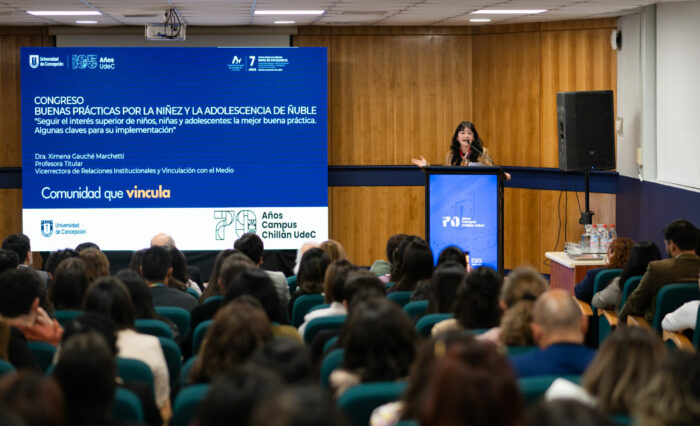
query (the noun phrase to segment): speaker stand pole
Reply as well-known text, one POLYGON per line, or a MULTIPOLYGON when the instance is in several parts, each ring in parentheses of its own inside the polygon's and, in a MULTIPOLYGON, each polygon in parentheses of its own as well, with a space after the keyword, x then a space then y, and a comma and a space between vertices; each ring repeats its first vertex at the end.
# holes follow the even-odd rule
POLYGON ((594 214, 594 212, 590 211, 589 194, 590 194, 589 187, 589 170, 584 170, 585 180, 585 211, 581 213, 581 216, 579 222, 582 225, 592 225, 592 217, 594 214))

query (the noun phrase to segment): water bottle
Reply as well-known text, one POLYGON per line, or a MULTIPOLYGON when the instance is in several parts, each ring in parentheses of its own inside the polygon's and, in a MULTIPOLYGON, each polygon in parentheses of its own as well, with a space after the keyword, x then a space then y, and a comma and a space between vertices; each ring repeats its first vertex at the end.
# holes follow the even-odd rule
POLYGON ((597 227, 598 226, 594 225, 592 227, 590 238, 590 251, 591 253, 595 253, 599 251, 599 246, 600 236, 598 232, 597 227))
POLYGON ((608 248, 610 245, 611 241, 607 225, 604 224, 602 228, 600 230, 600 239, 599 237, 600 244, 600 248, 601 252, 607 252, 608 248))
POLYGON ((610 239, 611 241, 617 238, 617 234, 616 232, 615 225, 613 224, 611 224, 609 233, 610 235, 610 239))

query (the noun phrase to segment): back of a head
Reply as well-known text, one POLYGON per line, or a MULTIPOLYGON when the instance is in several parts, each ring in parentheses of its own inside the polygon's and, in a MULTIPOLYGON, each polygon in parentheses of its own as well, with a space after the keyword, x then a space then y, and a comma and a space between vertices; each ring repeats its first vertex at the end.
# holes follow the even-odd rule
MULTIPOLYGON (((0 381, 0 404, 4 404, 5 408, 0 408, 0 412, 4 409, 13 413, 21 419, 25 426, 61 426, 65 424, 65 410, 63 393, 55 380, 43 374, 27 370, 17 372, 17 374, 5 374, 0 381)), ((6 425, 0 420, 0 424, 6 425)))
POLYGON ((2 249, 13 250, 18 256, 20 264, 24 262, 30 249, 30 241, 28 237, 23 234, 18 233, 9 235, 2 241, 2 249))
POLYGON ((186 283, 190 278, 189 274, 187 270, 187 264, 186 259, 183 253, 174 246, 167 247, 169 253, 171 257, 172 277, 182 282, 182 283, 186 283))
POLYGON ((387 259, 389 263, 394 263, 394 257, 398 248, 399 244, 409 235, 406 234, 394 234, 387 240, 386 249, 386 253, 387 259))
POLYGON ((82 302, 89 283, 87 267, 82 259, 78 258, 69 258, 61 261, 53 275, 49 289, 49 297, 56 310, 78 310, 82 309, 82 302))
POLYGON ((250 295, 259 301, 271 322, 284 323, 285 319, 285 313, 274 285, 267 274, 263 271, 259 269, 250 269, 242 272, 234 277, 229 284, 224 298, 223 303, 227 303, 241 295, 250 295))
POLYGON ((327 268, 330 263, 330 259, 327 253, 323 250, 319 248, 311 248, 304 253, 299 266, 298 279, 299 288, 306 293, 321 293, 323 290, 323 282, 325 273, 327 268))
POLYGON ((322 250, 327 254, 331 262, 339 260, 342 260, 347 258, 345 251, 342 245, 337 241, 330 239, 321 243, 319 247, 322 250))
POLYGON ((393 289, 399 291, 413 291, 417 282, 423 279, 429 279, 433 271, 433 255, 431 249, 425 241, 417 240, 408 244, 403 255, 399 273, 400 277, 393 289))
POLYGON ((547 283, 540 273, 533 268, 528 266, 524 266, 512 270, 504 280, 500 297, 508 309, 520 301, 524 299, 535 301, 534 300, 547 290, 547 283))
POLYGON ((627 413, 631 411, 639 391, 646 386, 661 363, 666 359, 667 353, 665 346, 660 338, 651 331, 636 327, 623 327, 617 329, 604 341, 584 375, 582 386, 598 400, 598 409, 605 414, 627 413))
POLYGON ((428 313, 453 313, 454 307, 457 296, 457 291, 460 285, 467 275, 465 268, 457 262, 450 261, 446 261, 435 269, 429 284, 430 292, 429 304, 427 310, 428 313))
POLYGON ((456 262, 466 269, 466 258, 464 253, 459 247, 455 246, 448 246, 443 249, 440 253, 438 257, 437 266, 440 266, 446 262, 451 261, 456 262))
POLYGON ((94 281, 89 287, 84 300, 83 309, 86 312, 94 312, 106 315, 112 320, 119 329, 128 328, 133 328, 134 324, 135 310, 128 290, 124 284, 116 278, 112 277, 102 277, 94 281))
POLYGON ((414 327, 409 317, 394 303, 382 297, 376 297, 361 302, 355 307, 345 323, 342 334, 342 344, 345 350, 343 362, 343 367, 357 372, 363 382, 384 381, 392 381, 407 376, 409 368, 415 356, 417 337, 414 327))
POLYGON ((700 238, 700 231, 690 222, 684 219, 677 219, 666 226, 663 230, 665 240, 674 242, 680 250, 696 250, 698 247, 698 241, 700 238))
POLYGON ((255 407, 260 401, 277 393, 282 383, 278 376, 269 371, 248 365, 244 365, 223 373, 214 380, 201 403, 198 410, 199 426, 229 426, 234 418, 238 425, 246 425, 255 407))
POLYGON ((165 233, 156 234, 151 240, 150 243, 151 246, 159 246, 168 248, 171 247, 176 247, 175 241, 171 236, 165 233))
POLYGON ((134 308, 135 318, 142 319, 156 318, 156 314, 153 303, 153 297, 149 288, 141 276, 137 273, 130 269, 123 269, 113 276, 122 282, 128 290, 134 308))
POLYGON ((75 247, 75 251, 79 253, 84 250, 87 249, 91 248, 95 249, 100 250, 100 248, 96 243, 90 242, 84 242, 79 244, 75 247))
MULTIPOLYGON (((256 265, 245 255, 239 252, 234 252, 225 258, 221 264, 218 276, 224 289, 225 290, 233 279, 239 274, 247 270, 256 268, 256 265)), ((215 285, 219 283, 211 283, 215 285)))
POLYGON ((425 240, 415 235, 408 235, 401 240, 395 250, 391 262, 392 266, 390 279, 394 282, 398 281, 401 277, 401 267, 403 262, 403 258, 406 250, 409 244, 415 241, 424 242, 425 244, 425 240))
POLYGON ((533 308, 533 322, 540 326, 545 334, 549 335, 562 332, 573 332, 582 333, 581 324, 582 315, 580 310, 573 297, 566 291, 559 289, 552 289, 544 293, 538 297, 533 308))
POLYGON ((343 300, 347 301, 350 311, 357 302, 357 296, 361 294, 375 296, 385 295, 385 289, 384 285, 374 274, 362 269, 355 269, 353 270, 349 270, 343 282, 343 300))
POLYGON ((65 259, 75 257, 79 257, 79 253, 72 249, 66 248, 68 249, 59 250, 52 252, 46 260, 43 265, 44 269, 48 274, 53 275, 59 264, 65 259))
POLYGON ((96 333, 92 333, 74 335, 62 345, 60 357, 54 370, 53 375, 63 390, 66 402, 67 424, 106 424, 110 422, 112 404, 116 387, 116 360, 102 337, 96 333))
POLYGON ((634 244, 633 240, 627 237, 616 237, 611 243, 609 247, 611 254, 608 263, 608 269, 622 269, 628 262, 632 248, 634 244))
POLYGON ((477 268, 467 275, 463 282, 458 289, 457 300, 455 306, 455 317, 464 328, 469 329, 474 329, 489 328, 497 326, 500 320, 501 310, 498 304, 498 296, 501 290, 502 280, 500 275, 495 271, 488 267, 482 266, 477 268))
POLYGON ((28 268, 20 268, 6 271, 0 274, 0 307, 0 315, 10 318, 15 318, 29 313, 35 300, 41 296, 43 282, 36 272, 28 268))
POLYGON ((528 426, 559 426, 563 425, 572 426, 612 426, 612 423, 603 415, 594 409, 578 401, 571 399, 557 399, 540 403, 529 413, 528 418, 525 424, 528 426))
POLYGON ((516 377, 508 362, 498 351, 497 347, 490 343, 473 341, 468 343, 455 342, 447 348, 443 347, 441 353, 436 353, 436 357, 443 357, 437 363, 429 382, 424 404, 420 414, 420 424, 424 426, 442 426, 462 424, 477 426, 514 426, 520 424, 523 409, 516 377))
POLYGON ((171 266, 171 258, 168 250, 163 247, 158 246, 154 246, 144 251, 141 260, 141 273, 144 279, 149 282, 162 282, 166 277, 171 266))
POLYGON ((324 276, 324 291, 325 303, 340 302, 344 301, 344 289, 345 281, 349 272, 357 268, 346 259, 334 261, 328 267, 324 276))
POLYGON ((90 333, 97 333, 102 337, 113 355, 116 356, 118 350, 116 345, 117 331, 115 324, 110 318, 102 314, 94 312, 87 312, 67 323, 64 327, 64 332, 62 336, 62 342, 64 343, 74 335, 90 333))
POLYGON ((661 259, 661 253, 657 245, 651 241, 642 241, 633 245, 631 249, 629 258, 621 273, 618 285, 622 290, 625 282, 631 277, 641 275, 642 275, 646 272, 648 265, 651 261, 656 261, 661 259))
POLYGON ((252 355, 250 362, 252 364, 269 369, 279 374, 286 384, 307 384, 311 383, 312 366, 309 352, 306 346, 294 339, 286 338, 270 339, 252 355))
POLYGON ((108 276, 110 275, 109 268, 109 262, 105 254, 98 249, 88 248, 79 253, 80 258, 85 262, 87 269, 88 280, 91 282, 98 278, 108 276))
POLYGON ((253 426, 338 426, 345 425, 340 416, 333 402, 323 390, 317 386, 292 386, 261 402, 256 407, 248 425, 253 426))
POLYGON ((5 249, 0 249, 0 273, 10 269, 16 269, 19 264, 19 258, 16 252, 11 250, 5 249))
POLYGON ((246 233, 234 242, 234 248, 239 250, 251 259, 256 265, 260 263, 262 259, 264 251, 264 247, 262 239, 256 233, 246 233))

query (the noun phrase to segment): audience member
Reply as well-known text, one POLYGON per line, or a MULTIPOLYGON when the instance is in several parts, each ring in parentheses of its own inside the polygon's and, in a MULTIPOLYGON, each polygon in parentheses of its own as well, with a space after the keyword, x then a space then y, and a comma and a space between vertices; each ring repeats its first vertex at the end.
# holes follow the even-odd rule
MULTIPOLYGON (((159 233, 152 238, 150 242, 150 246, 161 246, 167 248, 177 248, 174 239, 170 235, 163 233, 159 233)), ((184 262, 186 264, 185 268, 189 277, 193 282, 197 284, 197 287, 200 291, 200 296, 203 285, 201 274, 201 270, 197 267, 192 265, 188 265, 184 262)), ((180 279, 177 273, 174 273, 174 276, 179 279, 180 279)), ((186 279, 183 283, 187 283, 186 279)))
POLYGON ((347 259, 343 259, 332 262, 325 271, 323 286, 324 300, 331 305, 327 308, 317 309, 306 314, 304 318, 304 322, 299 328, 299 334, 303 336, 307 325, 313 319, 330 316, 347 315, 347 310, 344 302, 344 281, 349 271, 356 268, 347 259))
POLYGON ((426 243, 423 239, 418 236, 414 235, 408 235, 400 241, 396 249, 393 254, 391 261, 391 267, 390 282, 393 282, 394 284, 400 280, 401 276, 401 267, 403 262, 403 258, 408 245, 415 241, 426 243))
POLYGON ((171 279, 177 280, 183 288, 194 290, 198 295, 198 297, 202 295, 202 291, 197 283, 191 279, 185 257, 182 252, 175 247, 166 247, 171 257, 171 265, 173 269, 171 279))
POLYGON ((429 293, 430 295, 426 313, 450 313, 454 312, 455 305, 457 298, 457 291, 467 274, 466 269, 458 263, 453 261, 445 261, 436 268, 429 282, 429 293))
POLYGON ((502 312, 498 303, 498 296, 501 290, 502 278, 498 273, 489 267, 481 266, 469 273, 461 283, 457 293, 457 299, 455 304, 454 317, 435 324, 432 331, 434 336, 447 330, 456 328, 471 329, 486 329, 498 326, 502 312))
POLYGON ((176 247, 174 239, 169 235, 165 233, 159 233, 152 237, 150 242, 150 246, 160 246, 165 248, 176 247))
POLYGON ((345 350, 341 368, 332 372, 330 378, 331 387, 337 398, 350 387, 360 383, 382 381, 392 381, 405 378, 415 355, 417 336, 410 318, 394 303, 384 298, 375 297, 359 303, 350 314, 344 328, 341 342, 345 350))
POLYGON ((11 325, 18 328, 24 335, 28 341, 42 341, 57 345, 60 340, 63 330, 55 319, 51 318, 43 308, 38 305, 40 297, 45 288, 38 274, 32 268, 19 268, 6 271, 0 275, 0 313, 7 321, 11 325))
POLYGON ((170 403, 170 388, 168 368, 160 342, 157 337, 140 333, 134 329, 134 322, 135 310, 128 289, 120 280, 112 277, 103 277, 97 279, 91 284, 85 297, 83 310, 87 313, 91 312, 100 313, 109 317, 114 323, 118 330, 117 335, 117 356, 141 360, 151 368, 154 378, 156 402, 161 412, 168 412, 170 403))
POLYGON ((499 303, 504 312, 501 318, 501 325, 491 333, 485 333, 478 337, 488 339, 494 336, 496 341, 508 346, 531 346, 535 344, 530 325, 532 321, 532 310, 536 299, 547 290, 547 283, 540 273, 529 267, 520 267, 511 271, 504 281, 499 303))
POLYGON ((75 249, 75 251, 79 253, 84 250, 87 249, 91 248, 95 249, 100 250, 100 248, 96 243, 90 242, 85 242, 78 244, 75 249))
POLYGON ((54 274, 59 264, 64 260, 68 258, 78 258, 79 256, 78 252, 72 249, 66 248, 68 249, 58 250, 50 253, 50 254, 44 263, 44 268, 50 277, 54 274))
POLYGON ((397 291, 413 291, 418 281, 431 278, 433 271, 433 255, 431 249, 425 241, 421 240, 417 240, 409 243, 406 247, 401 260, 400 269, 398 273, 399 278, 389 290, 390 292, 397 291))
POLYGON ((87 268, 84 262, 81 258, 67 258, 59 264, 52 276, 51 283, 49 287, 49 298, 55 309, 60 310, 78 310, 82 309, 82 302, 89 283, 88 277, 87 268))
POLYGON ((540 403, 531 411, 525 423, 526 426, 559 426, 563 425, 572 426, 612 426, 612 424, 607 418, 590 407, 578 401, 567 399, 558 399, 540 403))
POLYGON ((613 279, 605 288, 594 295, 591 303, 595 308, 603 309, 611 307, 618 308, 621 302, 623 287, 625 283, 630 277, 635 276, 642 275, 646 272, 648 265, 651 261, 656 261, 661 259, 661 255, 658 247, 652 241, 644 241, 634 245, 631 250, 629 259, 620 276, 613 279))
POLYGON ((255 407, 248 426, 343 426, 348 424, 339 414, 334 404, 323 390, 316 386, 294 386, 283 390, 264 400, 255 407))
POLYGON ((424 400, 419 411, 419 421, 422 426, 468 425, 473 426, 515 426, 520 424, 523 410, 521 399, 515 376, 506 359, 498 353, 496 346, 489 343, 458 341, 447 347, 443 345, 436 346, 435 358, 441 358, 435 365, 428 382, 424 400))
MULTIPOLYGON (((219 276, 222 264, 227 257, 235 253, 243 254, 239 250, 231 249, 226 249, 219 252, 216 257, 208 282, 205 284, 205 288, 200 299, 202 303, 212 296, 222 296, 225 292, 219 276)), ((252 262, 249 257, 243 255, 250 260, 252 262)))
MULTIPOLYGON (((17 255, 19 260, 19 268, 30 268, 33 262, 33 258, 31 250, 29 237, 23 234, 18 233, 16 234, 12 234, 6 237, 2 242, 2 249, 14 251, 17 255)), ((50 278, 47 272, 34 269, 44 283, 48 286, 50 278)))
POLYGON ((13 326, 4 318, 0 315, 0 359, 8 362, 13 365, 16 370, 20 369, 39 370, 39 367, 28 347, 26 338, 19 328, 13 326))
POLYGON ((128 268, 129 269, 140 274, 141 276, 141 264, 143 255, 146 250, 147 249, 141 249, 133 252, 130 261, 128 268))
POLYGON ((197 299, 183 291, 169 287, 169 283, 172 273, 171 258, 168 252, 165 248, 158 246, 153 246, 144 252, 142 258, 140 271, 144 279, 149 286, 153 297, 154 306, 173 306, 183 308, 191 312, 198 304, 197 299))
MULTIPOLYGON (((4 404, 7 409, 16 415, 23 421, 25 426, 61 426, 65 424, 65 409, 63 393, 55 380, 38 372, 25 371, 17 374, 4 375, 0 381, 0 403, 4 404)), ((0 422, 4 426, 5 423, 0 422)))
POLYGON ((665 361, 641 390, 639 395, 634 404, 633 414, 637 421, 636 425, 645 426, 659 425, 691 426, 700 424, 700 353, 693 354, 683 351, 678 351, 671 354, 670 358, 665 361))
POLYGON ((625 325, 628 315, 643 316, 645 320, 651 323, 655 306, 656 296, 662 287, 672 283, 683 282, 692 282, 696 280, 700 269, 700 258, 695 252, 700 239, 700 231, 691 223, 684 219, 677 219, 663 229, 666 249, 671 258, 662 260, 650 262, 646 271, 639 285, 629 296, 619 315, 619 322, 625 325))
POLYGON ((549 290, 538 297, 533 308, 532 333, 535 341, 540 349, 516 356, 511 357, 511 362, 519 377, 523 377, 543 375, 582 375, 596 353, 583 345, 585 333, 588 325, 586 317, 582 315, 576 303, 569 293, 561 289, 549 290))
POLYGON ((249 296, 241 296, 225 305, 217 312, 211 325, 207 331, 202 347, 189 375, 189 381, 193 383, 209 382, 217 375, 233 367, 243 365, 258 348, 272 338, 271 324, 256 299, 249 296))
POLYGON ((347 260, 347 256, 343 247, 339 242, 335 240, 330 239, 323 242, 318 247, 325 252, 328 256, 331 262, 342 260, 347 260))
POLYGON ((369 271, 380 277, 384 278, 388 281, 392 266, 393 257, 401 241, 409 235, 406 234, 393 234, 387 241, 385 252, 387 260, 379 259, 375 260, 369 271))
POLYGON ((325 273, 330 261, 328 255, 321 248, 311 248, 305 252, 302 257, 297 277, 298 287, 296 291, 290 299, 288 309, 291 317, 295 300, 303 295, 312 294, 321 294, 324 290, 323 285, 325 273))
POLYGON ((10 269, 16 269, 19 264, 19 258, 16 252, 6 249, 0 249, 0 273, 10 269))
POLYGON ((295 384, 299 385, 306 384, 311 384, 312 369, 309 351, 304 344, 292 339, 272 339, 265 342, 263 346, 257 349, 250 359, 251 364, 265 368, 275 372, 282 378, 285 384, 290 385, 295 384))
POLYGON ((84 261, 87 269, 87 274, 89 282, 92 282, 98 278, 102 277, 106 277, 110 275, 109 266, 110 268, 109 261, 103 252, 94 248, 83 249, 79 254, 80 258, 84 261))
POLYGON ((599 272, 608 269, 622 269, 626 265, 629 258, 631 249, 635 242, 628 237, 618 237, 612 241, 608 249, 608 263, 606 267, 600 268, 595 268, 588 270, 584 279, 575 286, 574 291, 577 299, 589 303, 592 301, 595 279, 599 272))
MULTIPOLYGON (((697 322, 698 309, 700 308, 700 300, 696 300, 687 302, 673 312, 667 314, 662 321, 662 326, 663 330, 675 332, 685 330, 694 330, 697 322)), ((697 282, 700 288, 700 276, 697 282)))
POLYGON ((467 271, 468 267, 465 254, 459 247, 452 245, 444 248, 440 253, 438 257, 437 266, 440 266, 446 262, 451 261, 456 262, 462 266, 467 271))
MULTIPOLYGON (((234 248, 239 250, 246 255, 260 268, 263 262, 264 247, 262 239, 257 235, 253 233, 244 233, 239 239, 234 242, 234 248)), ((268 271, 264 270, 271 280, 278 294, 279 300, 284 310, 290 303, 289 287, 284 273, 277 271, 268 271)))

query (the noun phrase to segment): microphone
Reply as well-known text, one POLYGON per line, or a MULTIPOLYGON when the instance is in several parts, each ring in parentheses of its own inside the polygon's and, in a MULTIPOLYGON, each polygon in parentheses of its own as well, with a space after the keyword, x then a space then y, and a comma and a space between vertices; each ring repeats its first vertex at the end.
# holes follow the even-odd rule
MULTIPOLYGON (((470 149, 473 149, 482 156, 486 158, 490 158, 485 155, 483 151, 478 148, 472 143, 470 145, 470 149)), ((504 171, 502 167, 494 163, 494 165, 493 166, 498 168, 507 178, 506 180, 510 180, 510 175, 504 171)))

